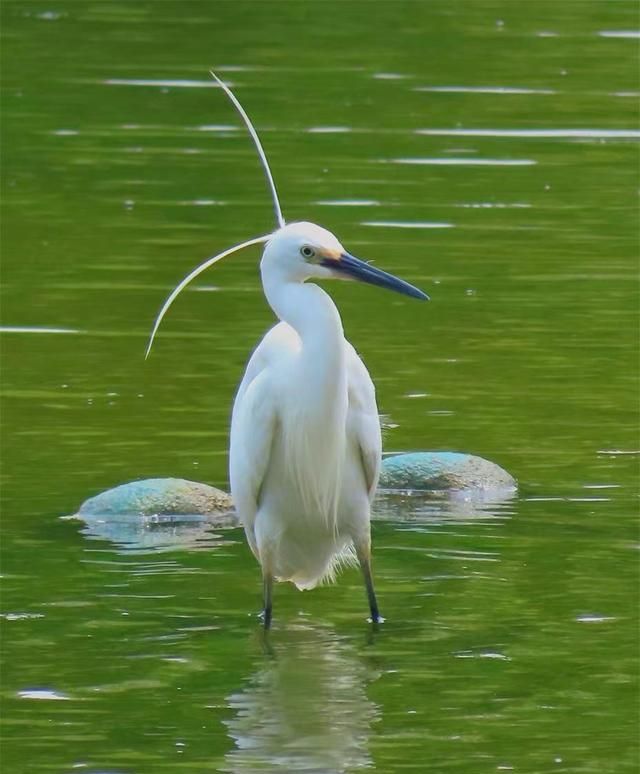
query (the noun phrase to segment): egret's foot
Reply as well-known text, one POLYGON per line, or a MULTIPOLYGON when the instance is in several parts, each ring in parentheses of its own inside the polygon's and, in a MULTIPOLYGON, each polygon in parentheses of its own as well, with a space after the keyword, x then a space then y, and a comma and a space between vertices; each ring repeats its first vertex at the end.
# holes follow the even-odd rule
POLYGON ((263 624, 264 628, 267 632, 271 628, 272 616, 270 609, 269 611, 265 611, 265 612, 263 616, 263 624))
POLYGON ((381 636, 381 625, 385 622, 385 618, 378 614, 377 618, 369 617, 367 621, 369 625, 366 635, 366 641, 367 645, 372 646, 375 644, 379 636, 381 636))
POLYGON ((270 629, 272 618, 272 601, 273 577, 269 574, 263 573, 263 593, 264 607, 261 616, 264 628, 266 630, 270 629))
POLYGON ((263 610, 258 614, 258 618, 261 619, 263 626, 265 630, 269 630, 271 628, 272 618, 272 608, 268 608, 263 610))

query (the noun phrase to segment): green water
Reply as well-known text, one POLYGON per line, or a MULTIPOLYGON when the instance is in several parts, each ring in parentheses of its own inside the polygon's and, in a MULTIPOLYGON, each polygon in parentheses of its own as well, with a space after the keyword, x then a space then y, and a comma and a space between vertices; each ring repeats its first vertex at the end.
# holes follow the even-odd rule
POLYGON ((636 2, 171 2, 3 1, 2 463, 3 475, 2 768, 7 774, 205 772, 498 772, 636 772, 637 751, 638 453, 637 349, 638 13, 636 2), (264 138, 287 217, 314 220, 334 230, 350 250, 424 288, 433 298, 427 306, 362 285, 331 286, 351 338, 377 383, 387 450, 452 449, 480 454, 506 467, 521 483, 516 499, 482 508, 401 500, 380 508, 373 535, 378 595, 387 623, 371 637, 358 572, 344 572, 338 585, 303 594, 278 586, 269 647, 259 637, 260 573, 239 531, 201 532, 180 543, 178 533, 126 542, 61 519, 92 494, 137 477, 180 476, 226 486, 228 414, 246 357, 273 317, 261 297, 255 249, 220 264, 175 303, 148 363, 142 357, 153 318, 170 288, 205 256, 273 227, 271 206, 252 147, 227 101, 206 79, 211 66, 233 84, 264 138))

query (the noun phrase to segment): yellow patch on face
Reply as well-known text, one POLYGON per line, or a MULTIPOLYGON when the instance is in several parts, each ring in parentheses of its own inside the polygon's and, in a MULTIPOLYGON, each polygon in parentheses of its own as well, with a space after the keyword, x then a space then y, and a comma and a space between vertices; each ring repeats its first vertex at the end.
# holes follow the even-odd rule
POLYGON ((318 251, 321 258, 322 258, 338 262, 340 259, 342 254, 340 250, 331 248, 323 248, 318 251))

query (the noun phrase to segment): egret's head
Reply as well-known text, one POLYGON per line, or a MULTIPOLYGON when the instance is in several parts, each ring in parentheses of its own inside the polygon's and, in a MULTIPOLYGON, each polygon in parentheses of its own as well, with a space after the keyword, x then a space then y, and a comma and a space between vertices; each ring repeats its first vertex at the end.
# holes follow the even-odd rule
POLYGON ((297 222, 286 225, 274 233, 267 243, 262 258, 261 267, 263 274, 273 272, 284 276, 290 281, 304 281, 311 278, 357 280, 376 285, 424 300, 428 299, 427 295, 414 286, 351 255, 342 245, 334 234, 320 226, 307 222, 297 222))

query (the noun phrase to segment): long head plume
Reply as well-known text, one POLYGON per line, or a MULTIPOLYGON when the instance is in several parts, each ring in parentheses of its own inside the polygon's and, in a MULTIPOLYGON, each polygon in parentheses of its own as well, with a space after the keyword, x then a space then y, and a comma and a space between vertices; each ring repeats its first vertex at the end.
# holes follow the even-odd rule
POLYGON ((253 140, 261 163, 263 167, 272 196, 277 224, 280 229, 286 224, 281 210, 279 199, 272 174, 263 147, 256 131, 250 119, 240 103, 231 90, 212 70, 210 74, 227 95, 241 116, 253 140))
MULTIPOLYGON (((145 360, 149 356, 159 327, 166 313, 180 292, 196 277, 208 268, 223 258, 246 247, 267 242, 272 234, 268 234, 239 243, 206 260, 197 267, 178 284, 167 298, 156 318, 145 354, 145 360)), ((214 72, 210 70, 210 74, 227 95, 241 116, 254 142, 261 163, 265 173, 272 197, 278 228, 282 228, 285 223, 273 177, 263 148, 257 133, 250 119, 240 103, 231 90, 214 72)))
POLYGON ((245 248, 253 245, 267 242, 272 234, 268 234, 248 240, 233 246, 206 260, 189 273, 174 289, 165 301, 161 309, 156 318, 145 354, 145 359, 148 358, 154 342, 156 334, 163 318, 175 299, 184 288, 196 277, 208 268, 223 258, 233 253, 245 248))

